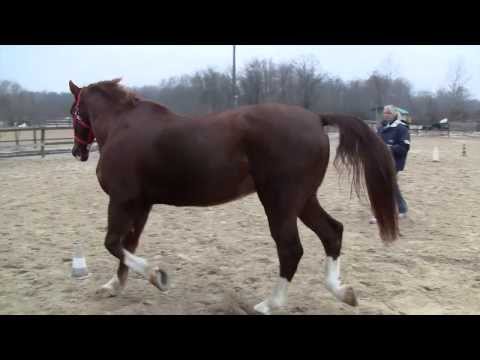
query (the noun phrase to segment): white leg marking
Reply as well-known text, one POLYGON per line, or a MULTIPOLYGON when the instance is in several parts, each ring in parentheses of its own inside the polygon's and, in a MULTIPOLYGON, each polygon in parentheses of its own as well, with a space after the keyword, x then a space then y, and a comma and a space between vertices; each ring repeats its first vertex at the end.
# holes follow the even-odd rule
POLYGON ((124 249, 123 248, 124 258, 124 263, 130 268, 134 271, 142 275, 146 278, 149 279, 150 271, 148 263, 146 260, 140 257, 136 256, 124 249))
POLYGON ((279 278, 279 279, 273 291, 271 296, 264 301, 256 305, 254 308, 256 311, 266 315, 270 315, 273 310, 285 306, 287 302, 287 293, 289 282, 284 278, 279 278))
POLYGON ((124 263, 130 268, 134 271, 142 275, 155 286, 161 290, 166 291, 169 286, 169 279, 167 273, 163 270, 157 267, 151 268, 146 260, 140 257, 134 255, 127 251, 128 250, 123 249, 124 257, 124 263))
POLYGON ((344 302, 352 306, 356 306, 357 304, 356 298, 352 287, 346 286, 342 286, 340 280, 340 256, 335 260, 331 257, 326 257, 326 286, 332 293, 335 297, 344 302))
POLYGON ((118 276, 113 276, 107 283, 103 285, 104 288, 113 289, 118 288, 116 287, 120 286, 120 282, 117 277, 118 276))
POLYGON ((326 284, 327 288, 335 294, 338 290, 340 287, 340 260, 339 256, 336 261, 331 257, 327 257, 326 260, 326 284))
POLYGON ((121 283, 116 275, 113 278, 100 288, 108 292, 111 296, 115 296, 117 295, 123 290, 124 284, 121 283))

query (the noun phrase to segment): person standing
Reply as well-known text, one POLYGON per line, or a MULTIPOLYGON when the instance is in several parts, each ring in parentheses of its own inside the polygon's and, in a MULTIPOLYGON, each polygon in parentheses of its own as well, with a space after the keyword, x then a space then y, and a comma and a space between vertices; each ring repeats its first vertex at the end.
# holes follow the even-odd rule
MULTIPOLYGON (((378 129, 378 134, 389 148, 392 154, 394 161, 397 174, 397 188, 395 195, 400 219, 401 218, 405 218, 407 214, 408 208, 407 204, 402 194, 398 185, 398 173, 404 170, 408 153, 410 148, 410 141, 409 126, 407 122, 403 121, 394 108, 389 105, 384 108, 382 125, 378 129)), ((370 223, 376 223, 376 218, 371 218, 370 223)))

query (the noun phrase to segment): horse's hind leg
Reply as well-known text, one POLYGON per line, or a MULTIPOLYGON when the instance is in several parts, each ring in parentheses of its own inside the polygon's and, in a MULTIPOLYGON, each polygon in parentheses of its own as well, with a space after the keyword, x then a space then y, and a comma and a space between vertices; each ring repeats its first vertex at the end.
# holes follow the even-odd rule
MULTIPOLYGON (((145 259, 134 255, 133 251, 137 244, 141 232, 148 216, 148 211, 144 208, 145 213, 140 218, 138 211, 138 206, 130 204, 121 203, 117 203, 111 200, 109 204, 108 215, 108 229, 105 241, 105 246, 109 252, 120 260, 121 264, 119 267, 117 275, 119 284, 126 279, 126 267, 130 268, 134 271, 142 275, 154 285, 161 290, 166 290, 168 283, 167 274, 158 268, 152 268, 145 259), (138 227, 138 237, 134 229, 134 234, 132 237, 131 233, 134 228, 136 223, 143 226, 138 227)), ((114 279, 112 286, 116 283, 114 279)))
POLYGON ((307 202, 300 214, 300 218, 305 225, 315 232, 322 242, 327 256, 326 261, 326 287, 340 300, 352 306, 357 306, 357 301, 353 288, 349 286, 341 285, 340 278, 340 254, 342 242, 343 225, 330 216, 320 205, 316 196, 312 196, 307 202))
POLYGON ((282 191, 274 191, 272 187, 266 191, 257 191, 267 215, 271 234, 276 244, 280 267, 279 278, 271 295, 264 301, 258 304, 254 307, 256 311, 265 314, 271 314, 272 310, 285 306, 287 302, 287 292, 289 283, 292 281, 303 253, 303 249, 299 237, 297 225, 297 204, 299 199, 294 192, 289 192, 288 189, 278 189, 282 191))
MULTIPOLYGON (((122 245, 126 250, 133 254, 138 246, 139 238, 143 230, 149 215, 151 208, 150 204, 136 208, 132 213, 133 225, 123 240, 122 245)), ((112 279, 101 287, 100 291, 105 293, 110 296, 116 296, 122 291, 125 286, 127 280, 129 268, 121 260, 118 267, 117 274, 112 277, 112 279)))

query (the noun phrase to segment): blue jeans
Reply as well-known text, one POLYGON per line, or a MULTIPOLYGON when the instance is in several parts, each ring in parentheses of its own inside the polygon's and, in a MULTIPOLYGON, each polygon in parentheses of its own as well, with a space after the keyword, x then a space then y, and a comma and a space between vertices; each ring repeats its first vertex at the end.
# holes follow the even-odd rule
POLYGON ((405 213, 408 211, 408 207, 406 202, 401 193, 400 189, 398 185, 398 171, 397 173, 397 189, 395 192, 395 196, 398 208, 399 213, 405 213))

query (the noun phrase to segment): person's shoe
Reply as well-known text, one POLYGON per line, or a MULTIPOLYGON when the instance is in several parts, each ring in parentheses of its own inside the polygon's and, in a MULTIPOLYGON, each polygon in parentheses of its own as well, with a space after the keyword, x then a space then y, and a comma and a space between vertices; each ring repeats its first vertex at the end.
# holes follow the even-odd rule
POLYGON ((369 224, 376 224, 377 223, 377 219, 374 217, 373 217, 369 220, 369 224))
POLYGON ((403 219, 407 217, 407 213, 399 213, 398 217, 401 219, 403 219))

